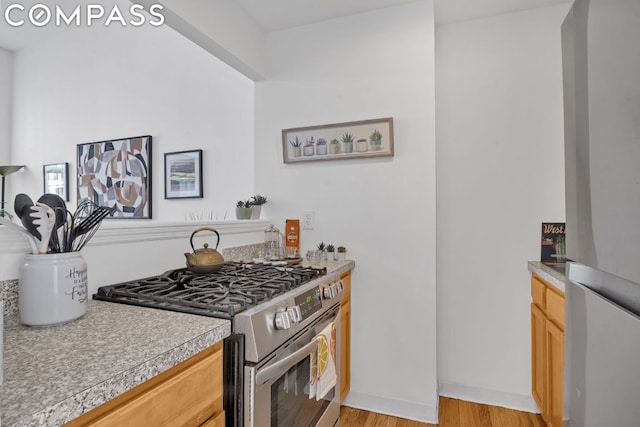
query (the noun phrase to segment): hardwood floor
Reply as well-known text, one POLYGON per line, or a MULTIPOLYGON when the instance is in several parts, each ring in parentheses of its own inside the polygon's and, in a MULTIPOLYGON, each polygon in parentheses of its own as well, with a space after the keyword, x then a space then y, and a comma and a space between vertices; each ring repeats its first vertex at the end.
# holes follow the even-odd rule
MULTIPOLYGON (((440 422, 439 427, 546 427, 540 415, 481 404, 440 397, 440 422)), ((436 427, 432 424, 423 423, 342 406, 340 420, 340 427, 436 427)))

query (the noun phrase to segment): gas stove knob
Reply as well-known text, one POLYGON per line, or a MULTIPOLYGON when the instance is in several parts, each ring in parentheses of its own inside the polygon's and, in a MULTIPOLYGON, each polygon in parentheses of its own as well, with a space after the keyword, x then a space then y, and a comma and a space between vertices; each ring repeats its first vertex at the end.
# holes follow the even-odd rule
POLYGON ((287 312, 291 321, 294 323, 299 323, 302 319, 302 315, 301 310, 299 306, 295 305, 287 308, 287 312))
POLYGON ((289 314, 284 308, 280 308, 275 314, 275 328, 278 330, 285 330, 290 328, 291 327, 291 323, 290 319, 289 314))
POLYGON ((331 299, 335 297, 334 291, 331 285, 325 285, 323 288, 323 295, 324 299, 331 299))

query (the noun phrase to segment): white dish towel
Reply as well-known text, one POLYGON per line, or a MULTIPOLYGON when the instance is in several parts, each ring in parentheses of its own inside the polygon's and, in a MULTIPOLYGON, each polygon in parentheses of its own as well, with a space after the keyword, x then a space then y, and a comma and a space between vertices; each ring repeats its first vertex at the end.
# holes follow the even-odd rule
POLYGON ((336 363, 336 331, 335 322, 328 324, 317 337, 318 343, 317 365, 316 396, 317 400, 324 398, 329 391, 335 387, 337 382, 336 363))

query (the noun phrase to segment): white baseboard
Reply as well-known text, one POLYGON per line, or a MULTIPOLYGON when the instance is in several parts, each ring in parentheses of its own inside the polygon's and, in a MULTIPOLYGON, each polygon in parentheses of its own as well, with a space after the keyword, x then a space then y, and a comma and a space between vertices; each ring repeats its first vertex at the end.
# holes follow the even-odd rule
POLYGON ((473 402, 533 413, 541 413, 531 395, 523 395, 475 387, 459 384, 443 382, 439 382, 439 394, 443 396, 473 402))
POLYGON ((343 404, 346 406, 401 418, 409 419, 432 424, 438 424, 438 410, 437 406, 426 405, 419 403, 405 401, 377 396, 351 391, 347 396, 343 404))

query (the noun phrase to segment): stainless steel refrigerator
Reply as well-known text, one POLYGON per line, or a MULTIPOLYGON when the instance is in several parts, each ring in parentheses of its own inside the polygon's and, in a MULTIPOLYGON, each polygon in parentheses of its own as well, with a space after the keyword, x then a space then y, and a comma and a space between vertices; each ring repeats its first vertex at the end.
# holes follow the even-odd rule
POLYGON ((565 112, 566 233, 567 257, 576 262, 568 267, 566 291, 565 402, 565 417, 569 425, 579 427, 640 427, 640 0, 576 0, 562 27, 562 44, 565 112))

